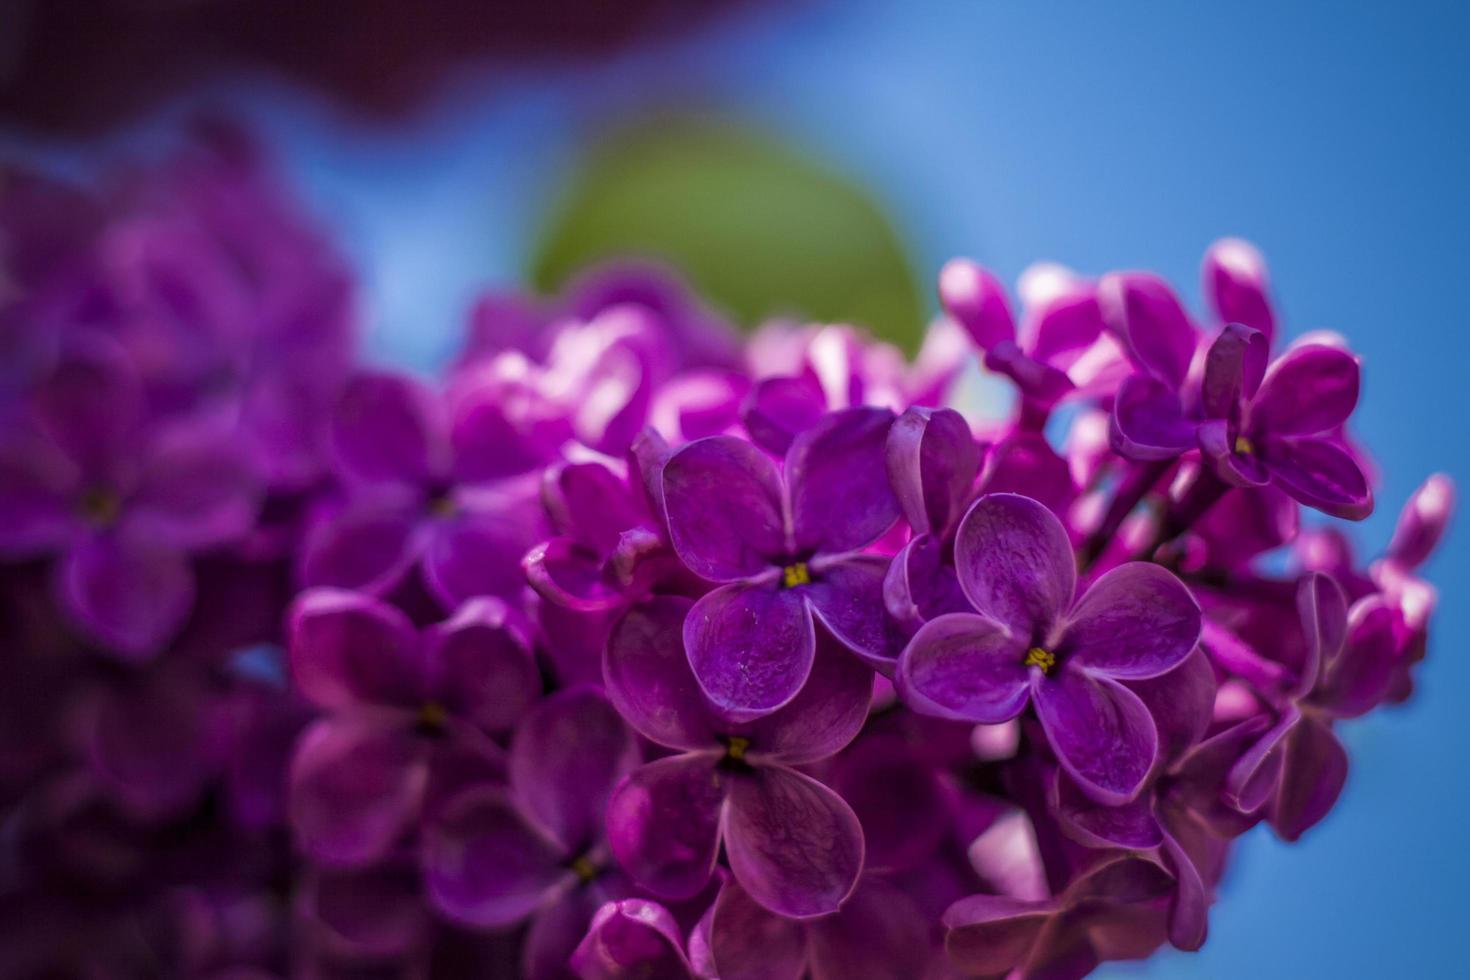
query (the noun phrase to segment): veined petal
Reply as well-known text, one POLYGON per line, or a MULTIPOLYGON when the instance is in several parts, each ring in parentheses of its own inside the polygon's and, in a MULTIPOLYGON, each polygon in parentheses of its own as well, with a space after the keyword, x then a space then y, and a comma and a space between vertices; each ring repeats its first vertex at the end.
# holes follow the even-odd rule
POLYGON ((773 462, 755 446, 733 437, 716 436, 693 442, 671 455, 662 468, 662 494, 672 545, 686 565, 699 576, 718 582, 737 581, 763 573, 788 550, 780 480, 773 462))
POLYGON ((812 565, 813 581, 802 590, 817 617, 838 641, 875 669, 890 675, 904 640, 889 621, 883 599, 883 588, 889 560, 878 556, 858 556, 812 565))
POLYGON ((694 896, 707 884, 714 868, 720 842, 720 816, 725 804, 728 776, 717 768, 720 757, 716 751, 678 755, 648 763, 630 773, 615 790, 608 804, 606 826, 609 845, 618 862, 636 882, 662 898, 680 900, 694 896))
POLYGON ((1085 794, 1101 804, 1119 806, 1137 797, 1158 756, 1158 736, 1152 716, 1138 696, 1109 677, 1093 676, 1064 665, 1052 676, 1034 681, 1033 702, 1045 733, 1060 762, 1085 794))
POLYGON ((1158 379, 1176 390, 1183 384, 1200 337, 1174 292, 1162 278, 1148 273, 1118 273, 1104 276, 1098 286, 1098 300, 1106 325, 1126 341, 1134 360, 1158 379))
POLYGON ((1210 345, 1206 358, 1201 393, 1201 406, 1206 418, 1232 420, 1236 409, 1256 393, 1265 371, 1269 348, 1268 340, 1261 332, 1238 323, 1228 323, 1210 345))
POLYGON ((1333 516, 1348 520, 1363 520, 1373 511, 1373 495, 1364 475, 1354 458, 1330 440, 1312 437, 1289 439, 1265 439, 1261 448, 1261 455, 1273 481, 1299 502, 1333 516))
POLYGON ((1309 435, 1336 429, 1348 420, 1359 399, 1359 360, 1346 350, 1322 344, 1307 344, 1290 350, 1270 365, 1250 408, 1250 427, 1281 435, 1309 435))
POLYGON ((795 439, 786 457, 785 476, 790 498, 794 542, 799 553, 816 552, 839 554, 861 549, 882 535, 899 517, 899 508, 885 465, 885 449, 895 416, 889 409, 861 407, 833 413, 795 439))
POLYGON ((792 701, 783 707, 742 727, 740 731, 749 737, 751 757, 794 765, 814 762, 834 755, 856 737, 868 715, 872 697, 872 671, 831 641, 818 640, 812 671, 802 689, 792 701))
POLYGON ((742 420, 752 440, 769 452, 784 456, 797 436, 817 423, 827 411, 826 397, 819 382, 812 374, 805 372, 790 376, 780 376, 763 379, 752 387, 744 402, 741 412, 742 420))
POLYGON ((1158 379, 1142 375, 1132 375, 1124 380, 1115 399, 1109 430, 1110 443, 1118 454, 1135 461, 1162 460, 1171 459, 1192 448, 1197 440, 1197 425, 1185 418, 1177 391, 1158 379))
POLYGON ((642 899, 629 898, 604 904, 594 915, 586 934, 572 955, 571 966, 582 980, 631 980, 638 977, 655 977, 677 980, 692 978, 692 971, 684 951, 678 924, 668 910, 657 903, 642 899))
POLYGON ((766 714, 790 702, 808 679, 814 655, 815 639, 811 613, 799 590, 772 585, 726 585, 702 597, 690 611, 683 628, 684 644, 693 674, 712 705, 730 720, 748 720, 766 714))
POLYGON ((1014 494, 995 493, 980 497, 961 521, 956 537, 955 564, 961 587, 978 613, 1007 626, 1024 643, 1049 631, 1058 622, 1072 602, 1076 579, 1075 557, 1066 530, 1052 512, 1034 499, 1014 494))
POLYGON ((900 657, 896 680, 899 692, 909 706, 920 713, 991 724, 1006 721, 1020 713, 1030 696, 1029 669, 1025 665, 1026 641, 1012 634, 1002 625, 984 617, 966 613, 938 616, 919 629, 900 657))
POLYGON ((976 478, 980 459, 979 448, 963 416, 953 410, 911 407, 891 426, 886 447, 886 464, 890 481, 904 515, 915 534, 945 531, 959 516, 958 510, 976 478))
POLYGON ((1201 631, 1201 611, 1189 589, 1174 575, 1159 565, 1143 562, 1130 562, 1113 568, 1095 581, 1070 612, 1058 652, 1065 652, 1076 666, 1121 679, 1141 679, 1160 676, 1180 664, 1198 644, 1201 631))
POLYGON ((1286 737, 1281 782, 1270 816, 1271 823, 1285 841, 1294 842, 1323 818, 1336 802, 1346 781, 1348 764, 1346 751, 1327 725, 1310 717, 1304 717, 1286 737))

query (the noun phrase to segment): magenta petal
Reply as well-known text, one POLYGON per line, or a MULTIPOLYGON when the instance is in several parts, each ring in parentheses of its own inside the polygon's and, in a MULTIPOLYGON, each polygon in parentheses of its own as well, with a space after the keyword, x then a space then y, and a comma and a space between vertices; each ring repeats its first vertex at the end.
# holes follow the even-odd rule
POLYGON ((1002 975, 1025 962, 1055 912, 1051 902, 1024 901, 1000 895, 973 895, 956 902, 945 912, 942 921, 946 931, 946 949, 952 962, 971 975, 981 976, 1002 975))
POLYGON ((1227 774, 1224 788, 1227 801, 1243 814, 1254 814, 1270 802, 1278 790, 1284 767, 1285 745, 1292 731, 1303 720, 1299 711, 1294 705, 1288 707, 1274 725, 1254 742, 1239 757, 1227 774))
POLYGON ((1303 628, 1306 652, 1295 693, 1304 697, 1316 687, 1326 663, 1337 659, 1345 648, 1348 626, 1348 611, 1346 597, 1337 581, 1325 573, 1313 572, 1303 577, 1297 590, 1297 609, 1303 628))
POLYGON ((1261 454, 1273 481, 1299 502, 1333 516, 1348 520, 1363 520, 1373 511, 1373 496, 1363 472, 1354 458, 1330 440, 1305 437, 1292 439, 1267 439, 1261 447, 1261 454))
POLYGON ((888 434, 895 420, 891 410, 875 408, 852 408, 829 416, 796 438, 786 456, 785 476, 790 495, 792 524, 796 548, 801 553, 818 552, 833 554, 858 550, 880 537, 899 517, 898 505, 884 462, 888 434))
POLYGON ((1177 390, 1185 380, 1199 337, 1173 290, 1160 277, 1147 273, 1125 273, 1105 276, 1098 285, 1098 300, 1106 323, 1112 330, 1125 338, 1135 360, 1155 377, 1177 390))
POLYGON ((601 837, 607 801, 615 785, 639 763, 640 753, 634 734, 604 695, 593 687, 580 687, 559 691, 540 704, 517 730, 510 755, 510 779, 515 795, 528 814, 573 852, 584 850, 601 837))
POLYGON ((407 729, 386 726, 371 720, 338 718, 315 722, 299 740, 290 768, 289 783, 291 823, 301 849, 314 860, 329 865, 363 865, 384 856, 417 817, 429 776, 425 753, 407 729))
POLYGON ((1254 245, 1239 239, 1227 238, 1214 242, 1207 251, 1202 264, 1202 275, 1204 292, 1220 321, 1226 323, 1240 323, 1261 331, 1269 342, 1275 335, 1275 319, 1267 293, 1267 274, 1264 260, 1254 245))
POLYGON ((1201 740, 1211 722, 1217 686, 1214 671, 1209 658, 1198 646, 1183 662, 1168 672, 1155 678, 1130 682, 1128 687, 1143 700, 1153 718, 1159 735, 1160 757, 1166 764, 1178 758, 1201 740))
POLYGON ((1320 344, 1307 344, 1290 350, 1271 364, 1251 405, 1249 425, 1253 428, 1282 435, 1309 435, 1335 429, 1347 421, 1358 401, 1360 368, 1357 359, 1345 349, 1320 344))
POLYGON ((1292 729, 1286 740, 1281 785, 1271 813, 1271 823, 1285 841, 1294 842, 1325 816, 1336 802, 1347 779, 1348 756, 1329 726, 1308 716, 1292 729))
POLYGON ((1014 383, 1024 399, 1047 410, 1074 390, 1075 386, 1067 374, 1058 368, 1025 354, 1015 342, 1007 340, 999 343, 987 353, 984 363, 988 369, 1004 375, 1014 383))
POLYGON ((915 629, 928 619, 947 613, 969 610, 969 604, 960 588, 953 567, 945 563, 943 542, 928 535, 919 535, 910 540, 890 562, 884 579, 883 592, 885 607, 897 623, 910 630, 915 629))
POLYGON ((190 550, 242 537, 253 525, 260 505, 259 487, 248 459, 231 441, 231 433, 206 429, 172 432, 153 448, 143 470, 142 481, 132 500, 127 520, 130 528, 190 550))
POLYGON ((1117 847, 1132 850, 1149 850, 1163 843, 1162 831, 1154 814, 1152 794, 1146 794, 1130 802, 1114 806, 1098 804, 1078 789, 1069 778, 1058 772, 1056 791, 1056 815, 1065 833, 1086 846, 1096 848, 1117 847))
POLYGON ((1430 476, 1414 493, 1404 507, 1386 553, 1389 559, 1402 568, 1415 569, 1427 560, 1439 544, 1450 521, 1455 502, 1454 483, 1446 474, 1437 473, 1430 476))
POLYGON ((760 574, 788 550, 779 478, 774 463, 753 445, 731 437, 716 436, 690 443, 667 460, 662 469, 663 500, 673 547, 693 573, 714 581, 734 581, 760 574))
POLYGON ((353 378, 344 390, 333 417, 332 444, 339 467, 348 478, 367 483, 421 484, 435 474, 447 450, 439 442, 446 428, 435 396, 419 383, 401 375, 364 371, 353 378))
POLYGON ((633 607, 613 628, 606 645, 603 662, 604 677, 611 701, 632 726, 648 738, 663 745, 681 749, 708 748, 716 743, 706 703, 683 649, 683 626, 691 603, 682 597, 662 596, 633 607))
POLYGON ((1236 487, 1249 488, 1259 487, 1270 481, 1270 473, 1257 457, 1235 453, 1229 422, 1224 419, 1210 419, 1201 423, 1197 429, 1201 453, 1204 459, 1213 465, 1214 472, 1228 484, 1236 487))
POLYGON ((610 879, 605 876, 586 886, 561 886, 534 915, 521 945, 520 970, 516 980, 570 980, 573 974, 569 973, 571 957, 586 934, 596 910, 613 898, 622 897, 621 892, 615 895, 603 885, 610 879))
POLYGON ((429 687, 438 701, 455 715, 491 732, 505 730, 514 725, 541 694, 542 682, 534 655, 524 636, 509 623, 510 609, 498 599, 487 597, 468 601, 448 620, 427 629, 424 635, 424 655, 429 676, 429 687))
POLYGON ((764 585, 728 585, 712 591, 697 602, 686 619, 683 635, 690 666, 703 692, 720 712, 732 720, 746 720, 766 714, 791 701, 805 682, 811 670, 815 645, 814 627, 808 606, 798 590, 764 585))
POLYGON ((1014 493, 1032 498, 1044 504, 1060 518, 1067 513, 1078 493, 1068 462, 1052 448, 1043 433, 1017 430, 994 444, 987 456, 979 485, 983 493, 1014 493))
POLYGON ((1262 333, 1237 323, 1226 325, 1212 343, 1206 357, 1201 393, 1201 406, 1207 418, 1232 420, 1232 412, 1239 404, 1253 396, 1261 383, 1269 353, 1268 340, 1262 333))
POLYGON ((303 696, 321 708, 334 709, 359 704, 413 705, 426 694, 417 633, 405 615, 394 607, 362 594, 330 589, 318 589, 305 592, 292 607, 287 623, 289 664, 294 685, 303 696))
POLYGON ((374 506, 350 507, 319 524, 308 536, 302 555, 301 577, 304 585, 360 590, 378 595, 385 594, 399 584, 418 558, 418 522, 415 514, 399 508, 385 509, 374 506))
POLYGON ((1201 611, 1189 589, 1169 571, 1153 563, 1131 562, 1113 568, 1097 579, 1071 610, 1059 648, 1072 658, 1074 665, 1121 679, 1141 679, 1160 676, 1181 663, 1197 645, 1201 631, 1201 611))
POLYGON ((753 441, 769 452, 784 456, 797 436, 817 423, 827 411, 826 397, 818 380, 808 372, 792 376, 780 376, 763 379, 753 386, 742 408, 742 420, 753 441))
POLYGON ((752 757, 795 765, 813 762, 834 755, 856 737, 867 717, 872 697, 872 671, 829 640, 819 641, 811 674, 798 695, 787 705, 745 726, 741 731, 750 738, 752 757))
POLYGON ((644 516, 635 505, 635 499, 625 479, 600 462, 562 463, 548 469, 543 479, 541 496, 556 528, 604 554, 615 548, 622 533, 644 522, 644 516))
POLYGON ((572 876, 565 862, 571 855, 522 816, 519 810, 496 788, 470 789, 451 800, 425 829, 422 846, 424 880, 429 899, 438 910, 458 922, 481 928, 509 925, 524 919, 546 900, 558 883, 572 876))
POLYGON ((903 977, 922 978, 939 950, 930 935, 930 924, 913 899, 906 892, 875 877, 867 877, 836 915, 813 923, 809 928, 809 953, 812 980, 890 980, 903 977))
POLYGON ((605 904, 594 914, 586 935, 573 954, 570 965, 582 980, 632 980, 643 976, 681 980, 692 976, 677 923, 667 909, 657 903, 641 899, 631 898, 605 904))
POLYGON ((98 479, 113 468, 132 446, 142 414, 143 391, 137 371, 121 347, 95 333, 69 351, 33 393, 36 418, 47 435, 89 478, 98 479))
POLYGON ((981 497, 964 517, 957 532, 954 560, 961 587, 978 612, 1009 627, 1022 643, 1038 639, 1058 621, 1072 602, 1076 579, 1075 557, 1066 531, 1056 516, 1037 500, 1015 494, 994 494, 981 497))
POLYGON ((1381 703, 1387 696, 1395 670, 1396 633, 1395 616, 1380 595, 1372 595, 1356 602, 1350 611, 1347 642, 1341 654, 1327 662, 1320 689, 1314 700, 1324 705, 1337 717, 1357 717, 1381 703))
POLYGON ((720 980, 800 980, 807 967, 807 934, 802 924, 772 913, 756 901, 735 881, 726 881, 708 916, 708 951, 711 967, 720 980))
POLYGON ((649 763, 633 771, 615 790, 607 806, 607 840, 618 862, 636 882, 662 898, 681 900, 694 896, 706 885, 713 871, 719 847, 721 812, 725 803, 727 777, 716 767, 721 757, 716 752, 672 756, 649 763))
POLYGON ((953 410, 910 407, 891 427, 886 446, 886 461, 889 478, 903 513, 915 534, 945 531, 958 517, 958 510, 976 478, 980 459, 979 449, 963 416, 953 410))
POLYGON ((735 877, 752 898, 771 911, 789 918, 808 918, 828 914, 838 909, 854 888, 862 867, 864 847, 861 827, 851 808, 828 787, 801 773, 778 766, 760 767, 748 776, 732 778, 723 824, 726 853, 735 877))
POLYGON ((622 606, 624 599, 622 593, 610 585, 604 575, 604 559, 594 550, 572 539, 562 537, 552 539, 535 546, 522 560, 522 568, 531 587, 541 598, 558 606, 584 613, 607 611, 622 606))
POLYGON ((969 334, 979 349, 988 350, 1000 342, 1015 340, 1015 326, 1004 286, 992 273, 968 259, 952 259, 941 269, 939 277, 939 295, 944 308, 969 334))
POLYGON ((888 559, 875 556, 859 556, 829 563, 812 564, 813 581, 803 591, 816 616, 837 640, 872 666, 890 674, 903 642, 889 621, 883 599, 884 581, 889 563, 888 559))
POLYGON ((1116 806, 1136 798, 1158 755, 1158 735, 1152 718, 1143 702, 1133 692, 1107 677, 1089 675, 1064 665, 1059 671, 1036 682, 1033 702, 1045 733, 1060 762, 1082 790, 1096 802, 1116 806))
POLYGON ((1197 950, 1203 945, 1207 931, 1207 917, 1210 898, 1209 889, 1194 862, 1177 840, 1166 833, 1163 838, 1164 850, 1176 879, 1176 890, 1171 912, 1169 928, 1170 941, 1176 948, 1187 951, 1197 950))
POLYGON ((72 547, 57 570, 61 604, 85 632, 105 646, 128 658, 140 658, 153 654, 175 636, 187 618, 195 596, 195 575, 186 557, 176 550, 129 535, 91 535, 72 547))
POLYGON ((1196 441, 1196 425, 1184 417, 1177 391, 1160 380, 1143 375, 1134 375, 1125 379, 1119 388, 1110 420, 1110 443, 1116 452, 1128 459, 1139 461, 1171 459, 1193 447, 1196 441))
POLYGON ((904 701, 917 712, 953 719, 997 724, 1015 717, 1025 706, 1030 694, 1025 642, 991 619, 967 613, 941 615, 925 624, 913 637, 901 655, 895 682, 904 701))

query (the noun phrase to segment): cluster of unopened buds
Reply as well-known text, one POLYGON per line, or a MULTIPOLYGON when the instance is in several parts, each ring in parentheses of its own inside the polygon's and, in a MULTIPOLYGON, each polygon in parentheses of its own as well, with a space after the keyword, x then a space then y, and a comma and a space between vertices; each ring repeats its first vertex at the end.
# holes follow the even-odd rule
POLYGON ((1240 240, 1218 241, 1203 258, 1205 315, 1192 315, 1158 276, 1035 268, 1022 279, 1019 320, 1001 282, 974 262, 954 260, 938 276, 942 311, 914 362, 851 327, 769 323, 744 341, 665 273, 636 265, 603 268, 549 301, 493 294, 476 306, 461 355, 436 383, 356 362, 354 291, 340 261, 234 134, 217 129, 172 161, 84 189, 17 173, 0 190, 4 348, 0 387, 0 975, 119 977, 815 978, 1082 977, 1102 962, 1200 946, 1233 840, 1260 822, 1293 841, 1328 814, 1348 777, 1339 723, 1409 696, 1436 596, 1418 574, 1448 523, 1453 488, 1435 475, 1410 498, 1389 546, 1365 569, 1338 528, 1303 512, 1359 521, 1372 511, 1373 465, 1346 429, 1359 394, 1359 360, 1331 333, 1282 344, 1260 255, 1240 240))

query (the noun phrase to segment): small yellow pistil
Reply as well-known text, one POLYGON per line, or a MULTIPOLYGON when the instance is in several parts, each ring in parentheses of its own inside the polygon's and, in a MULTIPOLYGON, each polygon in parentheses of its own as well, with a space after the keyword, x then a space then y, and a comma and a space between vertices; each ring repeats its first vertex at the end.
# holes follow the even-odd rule
POLYGON ((449 719, 448 711, 438 702, 430 701, 424 703, 419 710, 417 720, 418 727, 427 731, 440 731, 445 727, 449 719))
POLYGON ((570 867, 580 880, 584 882, 590 882, 596 878, 599 872, 597 867, 586 855, 580 855, 572 861, 570 867))
POLYGON ((750 744, 749 739, 744 737, 737 736, 733 736, 728 739, 726 755, 728 759, 735 761, 743 761, 750 744))
POLYGON ((787 588, 810 584, 811 580, 809 569, 805 562, 797 562, 783 567, 783 585, 787 588))
POLYGON ((106 527, 116 522, 121 512, 121 502, 117 495, 109 489, 99 487, 87 490, 83 493, 79 502, 79 510, 84 520, 97 527, 106 527))
POLYGON ((1032 666, 1039 667, 1045 675, 1055 666, 1055 654, 1040 647, 1033 647, 1028 650, 1023 666, 1032 666))
POLYGON ((1245 435, 1238 435, 1235 440, 1234 445, 1234 452, 1239 455, 1252 455, 1254 452, 1254 447, 1251 441, 1245 435))
POLYGON ((429 513, 433 518, 446 519, 454 517, 457 513, 458 507, 456 502, 450 494, 443 494, 429 500, 427 507, 429 513))

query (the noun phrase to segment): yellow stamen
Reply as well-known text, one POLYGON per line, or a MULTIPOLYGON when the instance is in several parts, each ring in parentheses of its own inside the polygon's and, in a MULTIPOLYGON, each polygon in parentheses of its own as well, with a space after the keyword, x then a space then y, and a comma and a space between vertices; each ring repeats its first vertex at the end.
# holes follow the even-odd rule
POLYGON ((448 711, 437 702, 430 701, 423 704, 419 711, 417 721, 420 728, 432 731, 438 731, 444 728, 449 719, 448 711))
POLYGON ((117 520, 121 512, 121 501, 115 493, 107 488, 91 488, 83 493, 79 502, 79 509, 84 519, 89 523, 98 527, 108 527, 117 520))
POLYGON ((598 868, 587 856, 583 855, 574 859, 569 868, 584 882, 590 882, 598 876, 598 868))
POLYGON ((433 498, 429 501, 427 509, 430 515, 436 518, 447 519, 455 516, 458 509, 456 501, 447 493, 433 498))
POLYGON ((750 742, 748 738, 737 736, 733 736, 728 739, 726 757, 735 761, 742 761, 749 746, 750 742))
POLYGON ((783 585, 787 588, 810 584, 811 580, 809 569, 805 562, 797 562, 783 567, 783 585))
POLYGON ((1023 666, 1040 668, 1044 674, 1049 672, 1055 665, 1055 654, 1040 647, 1033 647, 1028 650, 1023 666))
POLYGON ((1238 435, 1234 443, 1234 452, 1239 455, 1252 455, 1254 452, 1254 447, 1251 441, 1243 435, 1238 435))

